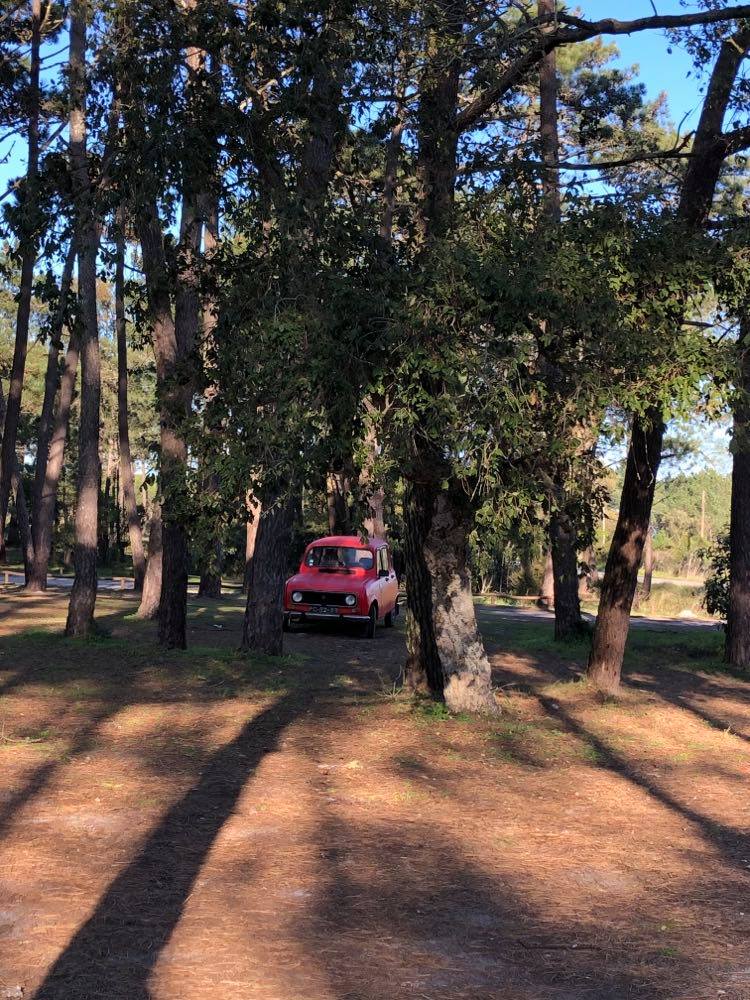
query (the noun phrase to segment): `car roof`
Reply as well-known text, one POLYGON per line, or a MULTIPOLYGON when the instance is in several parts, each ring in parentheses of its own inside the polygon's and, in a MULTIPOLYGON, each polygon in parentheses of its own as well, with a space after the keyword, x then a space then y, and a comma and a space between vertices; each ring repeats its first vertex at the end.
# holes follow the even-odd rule
POLYGON ((388 543, 383 539, 377 538, 373 538, 363 543, 359 535, 333 535, 314 540, 308 547, 327 546, 340 547, 370 548, 374 549, 382 547, 388 543))

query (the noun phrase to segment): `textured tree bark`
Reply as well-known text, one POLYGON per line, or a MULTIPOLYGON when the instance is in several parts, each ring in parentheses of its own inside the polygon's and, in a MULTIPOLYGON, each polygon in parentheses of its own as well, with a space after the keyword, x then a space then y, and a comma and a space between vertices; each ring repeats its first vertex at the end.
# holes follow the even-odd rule
POLYGON ((594 586, 597 582, 599 577, 598 571, 596 567, 596 559, 593 546, 590 546, 583 552, 581 561, 584 565, 579 580, 579 599, 587 599, 594 593, 594 586))
POLYGON ((555 616, 555 640, 566 640, 580 634, 582 624, 579 594, 578 565, 576 547, 577 533, 570 519, 564 511, 554 511, 550 519, 550 541, 553 571, 554 604, 555 616))
POLYGON ((409 603, 408 618, 409 653, 404 673, 406 683, 415 690, 428 690, 434 697, 443 699, 450 711, 496 712, 497 706, 491 687, 491 670, 477 626, 471 589, 467 540, 473 521, 470 503, 461 491, 411 483, 406 504, 406 547, 409 603))
POLYGON ((0 541, 4 540, 5 524, 14 465, 27 353, 35 266, 38 249, 35 194, 39 165, 40 131, 40 88, 41 0, 31 0, 31 36, 28 114, 28 144, 23 226, 21 271, 13 356, 0 451, 0 541))
POLYGON ((157 371, 157 391, 160 419, 160 461, 159 480, 161 497, 161 590, 163 597, 159 605, 159 642, 169 648, 184 648, 186 643, 187 569, 187 534, 184 522, 186 502, 187 445, 181 430, 181 425, 186 416, 186 394, 184 385, 178 380, 177 366, 181 354, 169 292, 170 284, 164 249, 162 226, 156 206, 152 201, 142 205, 137 222, 143 257, 157 371))
POLYGON ((291 498, 264 507, 259 521, 243 628, 242 650, 271 655, 281 655, 283 648, 283 591, 287 573, 294 520, 297 506, 291 498))
POLYGON ((261 512, 261 504, 248 492, 247 502, 248 518, 246 529, 245 566, 243 577, 243 592, 247 595, 252 577, 252 569, 257 539, 258 528, 261 512))
POLYGON ((551 549, 546 551, 544 573, 542 583, 540 604, 550 610, 554 609, 554 573, 552 555, 551 549))
POLYGON ((598 615, 587 670, 590 680, 605 693, 616 694, 619 689, 621 669, 628 632, 630 614, 637 585, 637 578, 649 525, 665 427, 660 410, 651 410, 644 419, 636 418, 633 426, 617 523, 604 574, 598 615))
POLYGON ((162 589, 162 523, 160 506, 157 502, 153 509, 149 527, 148 558, 141 599, 136 618, 143 620, 152 620, 158 616, 162 589))
POLYGON ((78 479, 76 514, 75 576, 70 598, 65 634, 70 637, 85 637, 91 633, 97 592, 97 539, 100 466, 99 456, 100 384, 100 363, 96 290, 96 269, 98 238, 88 166, 86 143, 86 33, 88 13, 88 0, 72 0, 70 11, 70 157, 73 189, 76 201, 76 236, 78 255, 78 280, 81 305, 81 383, 78 479))
POLYGON ((129 434, 127 346, 124 286, 125 246, 124 219, 120 212, 120 229, 117 237, 115 279, 115 315, 118 367, 118 431, 121 487, 127 521, 133 568, 135 592, 142 592, 146 568, 141 523, 137 507, 129 434))
MULTIPOLYGON (((618 520, 607 560, 588 671, 589 677, 607 693, 618 692, 629 623, 629 616, 637 583, 637 574, 651 510, 656 477, 660 456, 655 456, 654 448, 661 450, 663 427, 660 408, 655 406, 647 414, 646 423, 636 418, 634 422, 618 520), (637 553, 638 558, 633 570, 633 559, 637 553)), ((738 73, 750 44, 750 28, 745 27, 723 42, 708 84, 701 114, 681 190, 677 216, 691 232, 702 226, 711 210, 716 188, 727 150, 721 139, 724 120, 738 73)))
POLYGON ((65 357, 63 372, 60 380, 59 399, 49 442, 48 453, 42 482, 35 481, 33 515, 33 542, 34 558, 27 580, 27 591, 32 592, 46 591, 49 562, 51 554, 58 483, 63 467, 64 455, 79 360, 78 342, 75 333, 71 331, 69 344, 65 357))
POLYGON ((730 544, 730 571, 729 604, 725 650, 725 660, 735 668, 745 671, 750 670, 750 320, 744 317, 741 337, 738 343, 739 376, 733 408, 732 471, 732 490, 729 538, 730 544))
POLYGON ((69 295, 76 255, 75 242, 71 240, 60 282, 60 298, 52 324, 45 379, 44 394, 37 439, 35 474, 32 489, 32 530, 31 547, 34 553, 30 563, 26 583, 27 590, 38 591, 46 589, 47 559, 36 555, 40 532, 37 521, 45 516, 44 497, 52 437, 56 427, 55 416, 55 402, 61 379, 59 359, 62 333, 67 310, 67 300, 69 295), (36 566, 39 562, 37 577, 36 566))

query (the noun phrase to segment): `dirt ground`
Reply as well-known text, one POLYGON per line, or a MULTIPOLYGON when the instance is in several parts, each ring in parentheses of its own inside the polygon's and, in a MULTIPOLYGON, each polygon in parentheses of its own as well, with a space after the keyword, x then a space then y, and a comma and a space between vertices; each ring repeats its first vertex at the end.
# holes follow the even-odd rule
POLYGON ((578 680, 586 648, 555 649, 548 623, 516 623, 479 611, 502 695, 503 715, 494 721, 452 717, 431 704, 413 704, 393 687, 404 651, 402 631, 379 629, 374 642, 335 632, 292 634, 283 660, 238 659, 239 605, 235 600, 191 604, 190 652, 164 654, 153 643, 153 626, 132 621, 132 598, 104 596, 98 610, 108 637, 88 644, 60 639, 67 595, 33 598, 4 593, 0 608, 0 997, 45 1000, 406 1000, 576 1000, 750 998, 750 684, 715 670, 719 635, 635 635, 626 691, 618 703, 602 701, 578 680))

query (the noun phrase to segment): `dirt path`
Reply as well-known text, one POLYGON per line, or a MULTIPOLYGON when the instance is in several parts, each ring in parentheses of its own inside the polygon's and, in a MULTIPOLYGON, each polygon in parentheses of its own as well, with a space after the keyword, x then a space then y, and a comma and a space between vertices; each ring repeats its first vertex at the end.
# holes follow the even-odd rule
POLYGON ((628 693, 619 705, 601 702, 572 680, 579 653, 561 659, 537 624, 494 620, 487 627, 499 683, 505 685, 504 715, 494 723, 451 718, 428 706, 416 709, 391 691, 404 649, 400 632, 380 630, 374 643, 338 634, 292 635, 287 660, 246 664, 233 656, 238 618, 234 603, 192 606, 190 654, 160 654, 149 641, 150 627, 127 621, 131 599, 108 597, 100 604, 113 638, 84 646, 34 631, 61 622, 65 601, 54 598, 2 601, 0 622, 0 995, 65 1000, 225 1000, 406 1000, 577 1000, 750 998, 750 843, 750 686, 727 676, 685 671, 695 649, 665 644, 632 666, 628 693))

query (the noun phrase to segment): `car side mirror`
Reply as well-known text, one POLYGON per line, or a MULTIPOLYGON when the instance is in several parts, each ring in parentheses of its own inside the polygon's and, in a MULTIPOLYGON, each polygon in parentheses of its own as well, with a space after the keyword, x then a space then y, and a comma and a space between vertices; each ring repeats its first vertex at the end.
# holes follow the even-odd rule
POLYGON ((390 571, 387 569, 380 569, 378 572, 378 577, 381 578, 388 578, 390 575, 390 571))

